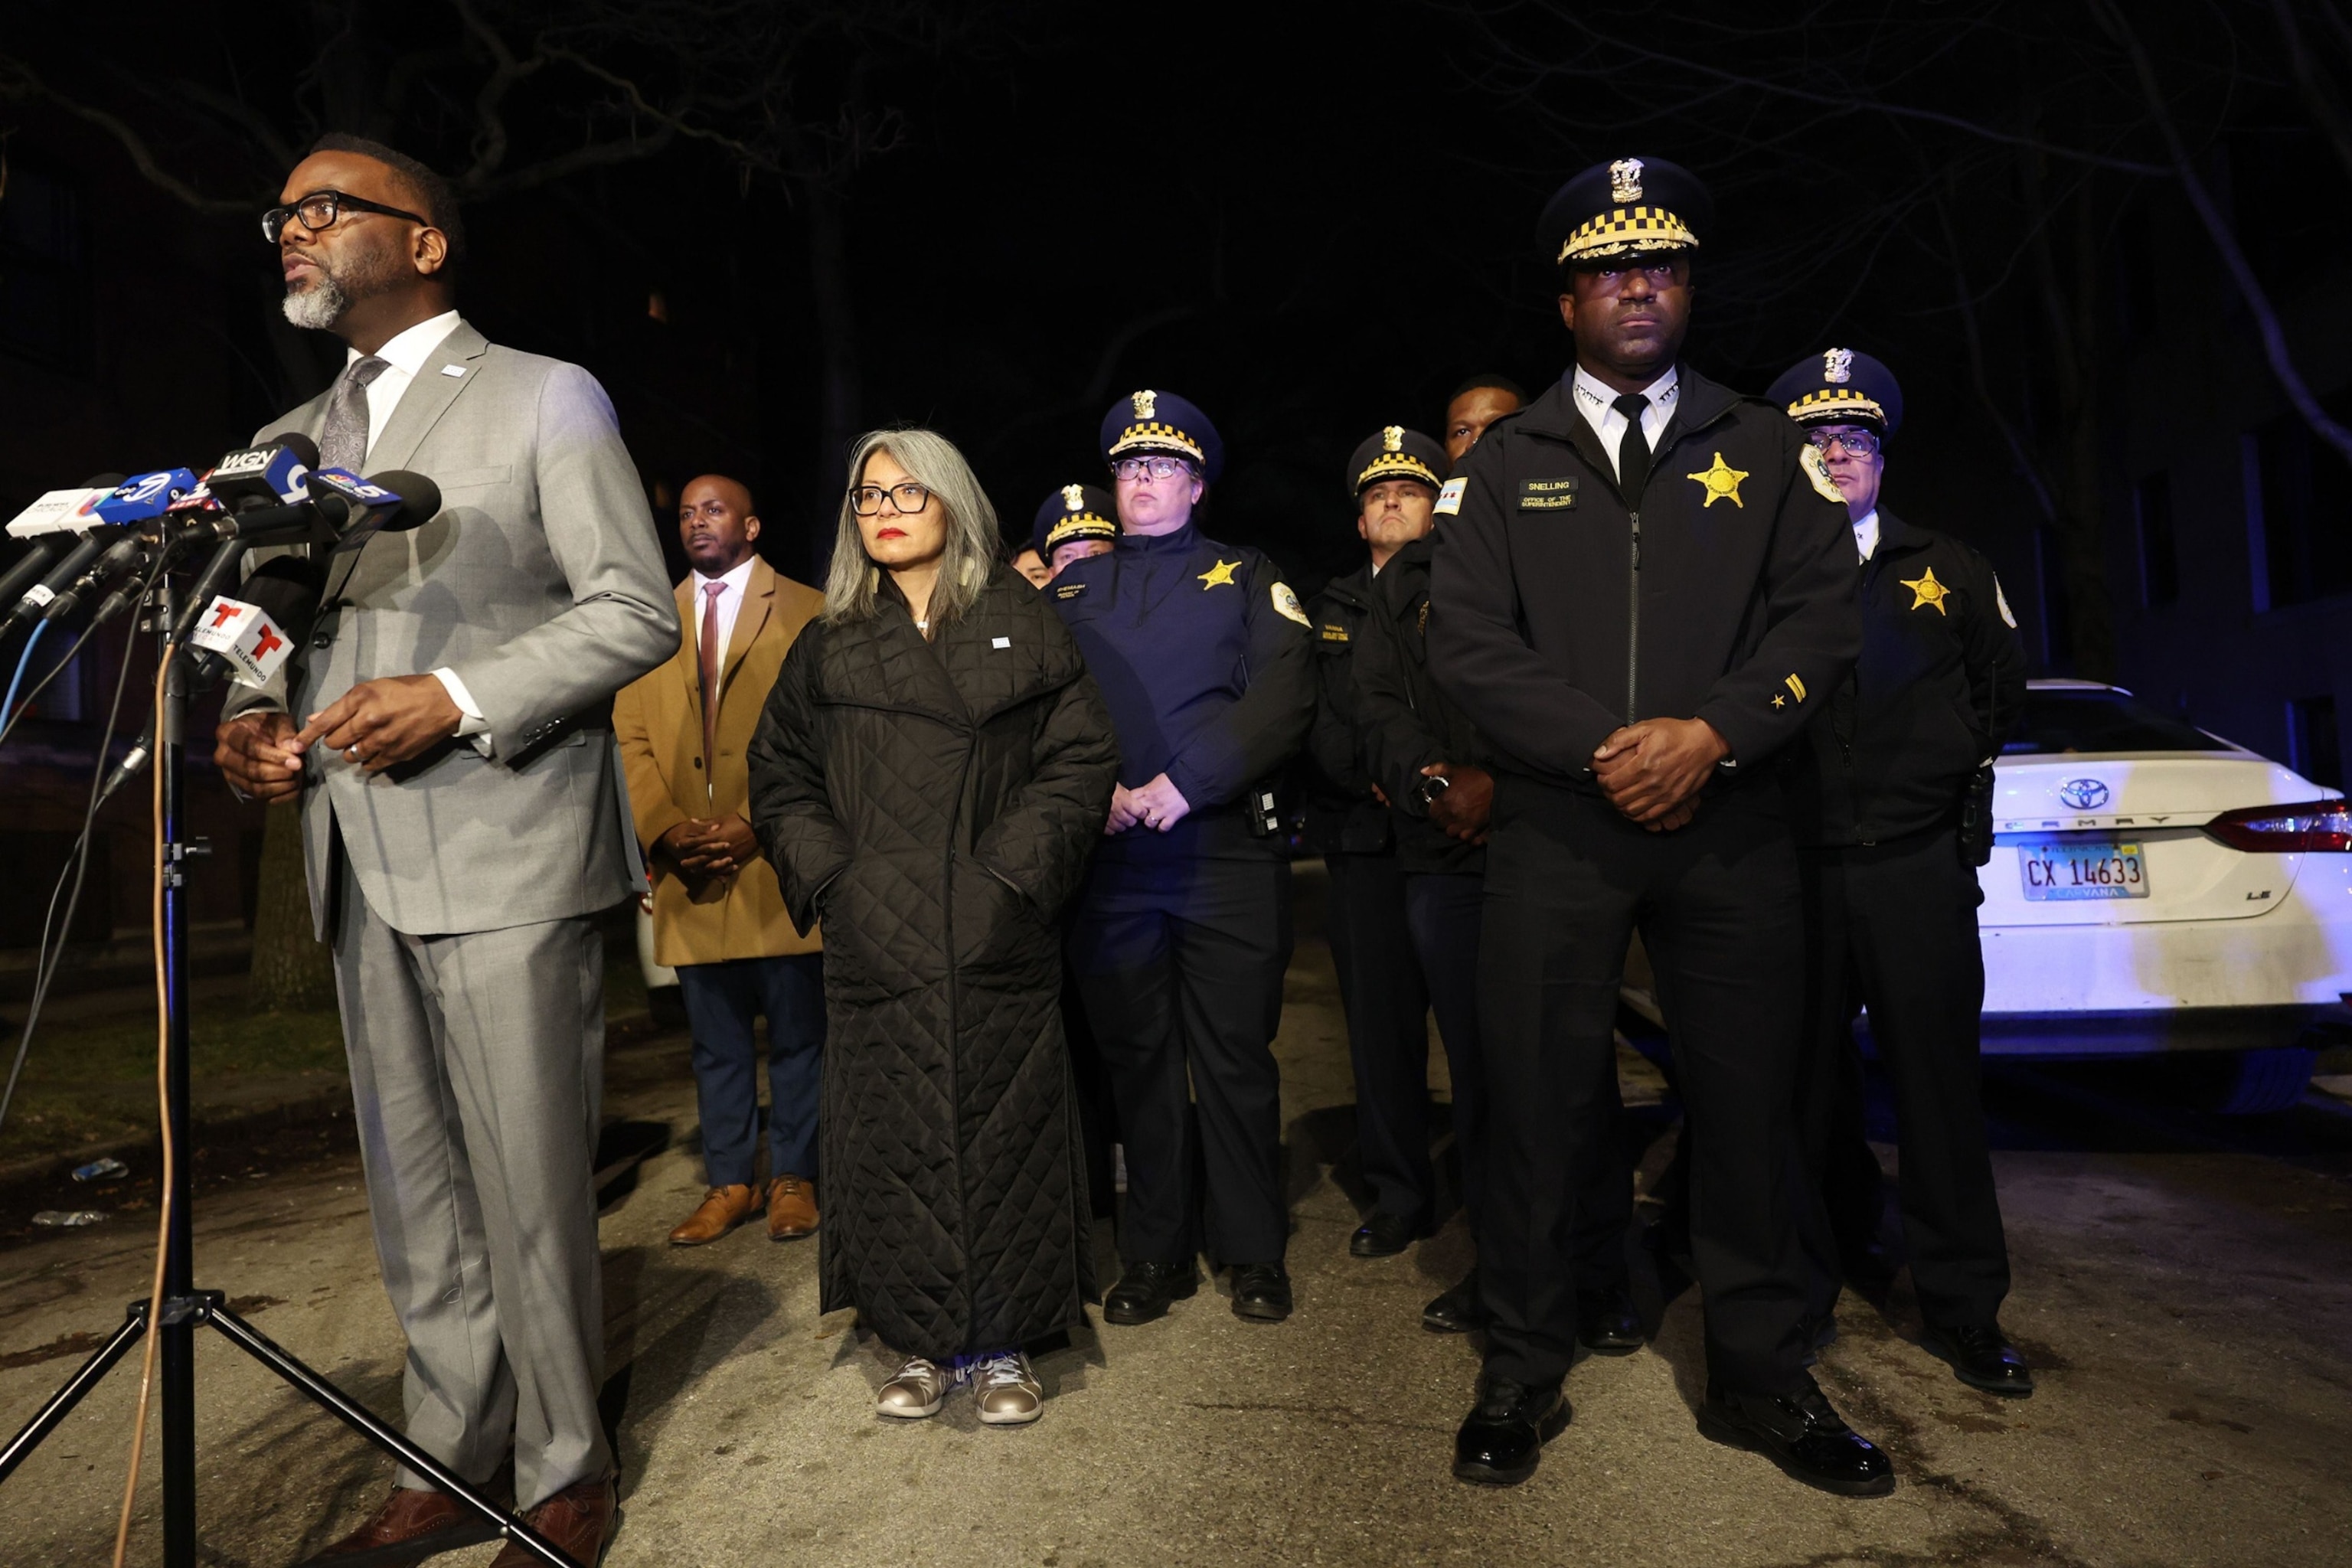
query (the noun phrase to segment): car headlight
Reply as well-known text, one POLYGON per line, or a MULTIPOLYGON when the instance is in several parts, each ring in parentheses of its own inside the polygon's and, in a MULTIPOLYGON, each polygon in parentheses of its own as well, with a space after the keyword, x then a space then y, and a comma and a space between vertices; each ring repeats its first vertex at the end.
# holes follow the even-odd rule
POLYGON ((2245 852, 2352 852, 2352 805, 2341 798, 2296 804, 2252 807, 2224 813, 2205 825, 2204 831, 2224 844, 2245 852))

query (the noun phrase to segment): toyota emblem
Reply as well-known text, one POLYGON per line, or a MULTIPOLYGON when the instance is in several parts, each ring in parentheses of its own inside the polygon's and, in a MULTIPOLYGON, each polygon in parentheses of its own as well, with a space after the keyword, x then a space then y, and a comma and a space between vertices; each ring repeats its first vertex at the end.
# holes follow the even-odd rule
POLYGON ((2110 788, 2102 781, 2087 778, 2066 781, 2059 786, 2056 792, 2063 804, 2080 811, 2091 811, 2107 804, 2111 797, 2110 788))

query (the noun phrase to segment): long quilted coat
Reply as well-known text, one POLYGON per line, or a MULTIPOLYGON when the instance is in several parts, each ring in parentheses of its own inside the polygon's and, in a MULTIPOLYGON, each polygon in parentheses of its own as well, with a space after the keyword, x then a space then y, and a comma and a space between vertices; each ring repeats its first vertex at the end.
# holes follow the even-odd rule
POLYGON ((799 927, 824 919, 828 1022, 821 1122, 823 1310, 851 1306, 897 1352, 934 1357, 1013 1347, 1079 1321, 1093 1290, 1087 1243, 1088 1199, 1059 1009, 1061 967, 1053 916, 1076 888, 1107 816, 1118 754, 1107 708, 1062 622, 1026 582, 1001 567, 972 608, 928 644, 894 595, 868 622, 811 622, 788 654, 749 752, 751 819, 799 927))

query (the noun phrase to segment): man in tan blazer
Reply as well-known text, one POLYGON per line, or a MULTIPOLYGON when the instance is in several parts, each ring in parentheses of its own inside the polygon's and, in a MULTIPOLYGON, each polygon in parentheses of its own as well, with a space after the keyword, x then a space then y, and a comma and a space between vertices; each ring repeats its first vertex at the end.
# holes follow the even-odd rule
POLYGON ((824 602, 817 591, 778 575, 753 549, 761 529, 747 489, 732 479, 707 474, 689 482, 679 500, 679 533, 693 570, 676 590, 681 644, 670 660, 617 693, 613 713, 637 834, 648 850, 656 962, 677 968, 690 1027, 709 1194, 668 1239, 682 1246, 712 1242, 764 1205, 772 1240, 807 1237, 819 1224, 814 1186, 820 1059, 825 1026, 819 933, 799 936, 749 826, 746 749, 787 649, 824 602), (754 1182, 758 1108, 753 1021, 763 1015, 769 1023, 771 1173, 764 1194, 754 1182))

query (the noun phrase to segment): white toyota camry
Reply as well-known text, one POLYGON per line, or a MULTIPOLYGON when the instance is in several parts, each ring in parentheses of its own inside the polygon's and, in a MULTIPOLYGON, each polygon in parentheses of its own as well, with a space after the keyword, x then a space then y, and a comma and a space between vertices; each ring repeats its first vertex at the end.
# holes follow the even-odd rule
POLYGON ((2046 679, 2030 684, 2022 726, 1996 763, 1995 850, 1979 874, 1985 896, 1979 916, 1987 977, 1985 1053, 2071 1058, 2231 1051, 2219 1108, 2242 1112, 2283 1109, 2301 1098, 2314 1062, 2315 1030, 2345 1019, 2345 994, 2352 989, 2352 812, 2340 794, 2140 701, 2120 687, 2046 679))

